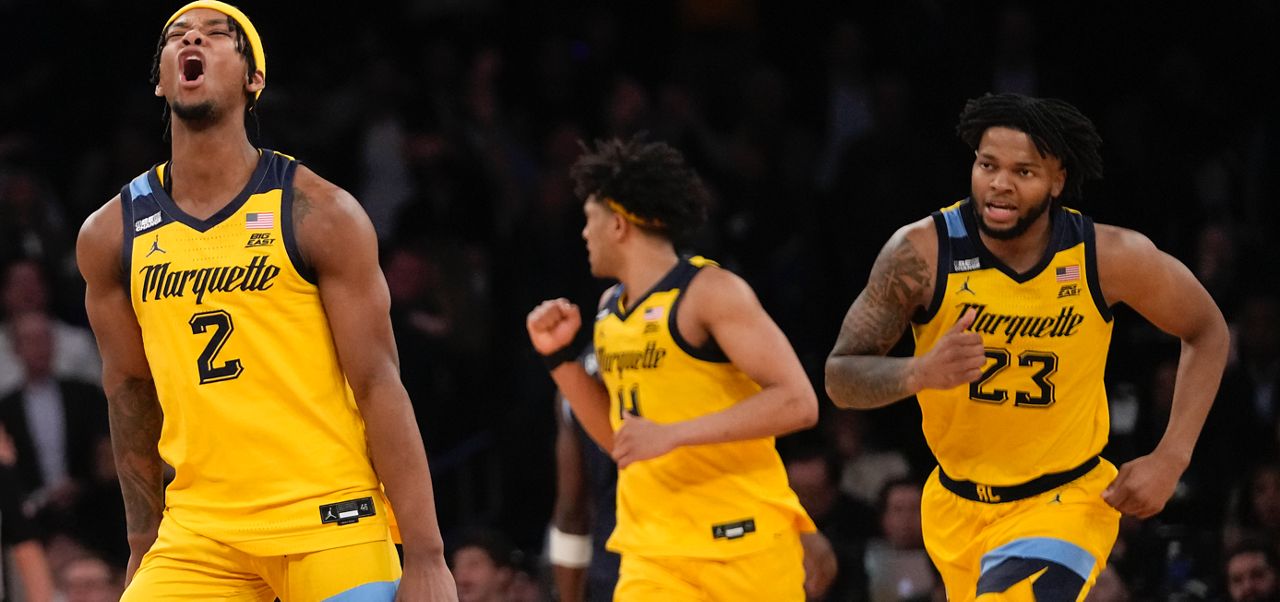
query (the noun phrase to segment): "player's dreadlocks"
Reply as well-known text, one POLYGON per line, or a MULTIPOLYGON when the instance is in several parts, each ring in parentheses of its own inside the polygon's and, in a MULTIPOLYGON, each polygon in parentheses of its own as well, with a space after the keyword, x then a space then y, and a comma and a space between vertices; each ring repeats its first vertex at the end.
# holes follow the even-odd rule
POLYGON ((624 211, 624 217, 643 228, 660 233, 677 244, 684 242, 706 221, 709 194, 702 181, 677 150, 662 142, 646 142, 640 134, 625 142, 619 139, 597 140, 593 148, 581 143, 583 153, 571 168, 571 176, 575 183, 575 194, 584 200, 594 193, 598 201, 607 204, 610 199, 624 211))
MULTIPOLYGON (((250 78, 257 69, 256 62, 251 45, 245 32, 233 18, 227 18, 227 27, 235 39, 235 48, 245 60, 247 68, 246 73, 250 78)), ((153 63, 151 69, 150 82, 153 86, 158 85, 160 78, 160 66, 161 56, 170 27, 165 27, 160 34, 153 57, 153 63)), ((247 101, 245 112, 246 125, 251 115, 255 115, 253 111, 257 99, 253 93, 246 91, 247 101)), ((168 137, 170 130, 170 110, 167 102, 163 103, 162 115, 165 126, 165 137, 168 137)))
POLYGON ((961 114, 956 131, 959 137, 973 149, 977 149, 985 131, 992 127, 1006 127, 1024 132, 1029 136, 1041 154, 1054 156, 1060 160, 1067 173, 1062 197, 1073 199, 1080 199, 1085 179, 1100 179, 1103 173, 1102 160, 1099 150, 1102 141, 1093 123, 1074 106, 1060 99, 1031 97, 1015 94, 986 94, 979 98, 969 100, 961 114))

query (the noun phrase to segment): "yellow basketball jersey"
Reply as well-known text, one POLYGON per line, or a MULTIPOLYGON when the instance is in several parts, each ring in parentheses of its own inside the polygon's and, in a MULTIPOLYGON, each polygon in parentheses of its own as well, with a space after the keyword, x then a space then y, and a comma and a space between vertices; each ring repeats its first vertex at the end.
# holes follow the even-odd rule
POLYGON ((1047 473, 1069 470, 1102 451, 1109 433, 1109 415, 1103 377, 1112 329, 1111 314, 1098 287, 1093 222, 1074 209, 1051 208, 1051 242, 1041 262, 1023 275, 1015 273, 986 250, 979 236, 971 201, 965 200, 933 214, 939 238, 938 274, 931 306, 913 321, 917 356, 926 353, 968 308, 978 312, 970 330, 982 334, 988 360, 978 381, 946 390, 922 390, 917 396, 922 409, 924 434, 943 470, 952 478, 999 486, 1019 484, 1047 473))
MULTIPOLYGON (((617 525, 607 545, 613 551, 649 556, 728 558, 761 550, 773 545, 776 533, 815 530, 790 487, 772 436, 729 443, 680 447, 660 457, 635 463, 620 471, 617 489, 617 525)), ((713 262, 697 257, 682 261, 627 312, 623 305, 625 292, 620 284, 596 318, 594 338, 600 375, 611 397, 611 421, 615 432, 621 425, 624 411, 662 424, 692 419, 726 409, 761 390, 760 386, 730 363, 718 348, 694 348, 682 339, 676 325, 682 293, 699 270, 713 262)))
POLYGON ((125 232, 122 260, 164 418, 158 451, 177 474, 166 490, 166 516, 186 528, 254 554, 296 553, 382 539, 386 533, 386 505, 368 455, 364 424, 339 364, 328 322, 312 275, 301 260, 292 231, 291 208, 296 160, 265 149, 246 188, 224 208, 204 221, 188 215, 175 204, 163 186, 165 164, 136 177, 121 193, 125 232))

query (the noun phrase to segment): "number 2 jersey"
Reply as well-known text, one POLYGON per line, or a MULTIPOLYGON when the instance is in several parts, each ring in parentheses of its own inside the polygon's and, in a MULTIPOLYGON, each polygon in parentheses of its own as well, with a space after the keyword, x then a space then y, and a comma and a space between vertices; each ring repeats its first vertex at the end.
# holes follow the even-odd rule
POLYGON ((1103 451, 1109 432, 1109 415, 1103 378, 1112 328, 1112 317, 1098 285, 1093 222, 1075 210, 1052 207, 1049 250, 1037 265, 1020 275, 993 256, 981 241, 971 200, 965 200, 932 214, 939 239, 937 277, 931 306, 913 320, 917 357, 927 352, 967 309, 977 313, 970 330, 982 334, 987 358, 982 376, 976 382, 945 390, 923 390, 917 396, 923 413, 923 432, 941 467, 952 478, 999 486, 1020 484, 1045 474, 1070 470, 1103 451))
MULTIPOLYGON (((789 485, 772 436, 726 443, 679 447, 657 458, 634 463, 619 471, 617 490, 617 524, 607 547, 624 554, 710 558, 732 558, 776 545, 775 537, 782 532, 811 532, 816 529, 789 485)), ((682 421, 721 411, 760 391, 761 387, 731 363, 718 349, 693 348, 682 338, 677 327, 677 312, 688 284, 701 269, 714 263, 699 257, 683 259, 628 311, 623 307, 623 287, 619 284, 596 318, 594 340, 600 374, 611 398, 611 423, 616 432, 626 411, 661 424, 682 421)))
POLYGON ((125 232, 122 261, 164 418, 159 444, 160 455, 177 473, 165 492, 166 516, 184 527, 252 554, 271 555, 302 552, 382 539, 387 531, 385 504, 368 454, 364 423, 343 374, 315 280, 300 258, 292 229, 293 178, 297 161, 265 148, 245 190, 206 221, 189 216, 176 205, 163 186, 167 164, 158 165, 130 182, 121 192, 125 232))

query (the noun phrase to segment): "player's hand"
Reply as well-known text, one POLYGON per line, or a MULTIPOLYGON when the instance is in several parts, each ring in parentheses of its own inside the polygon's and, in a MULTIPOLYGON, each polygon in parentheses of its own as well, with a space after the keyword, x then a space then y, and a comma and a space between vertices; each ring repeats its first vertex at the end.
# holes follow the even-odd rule
POLYGON ((837 576, 838 570, 836 557, 828 539, 819 532, 800 534, 800 539, 803 549, 803 563, 805 574, 804 589, 807 599, 820 599, 825 595, 837 576))
POLYGON ((634 462, 651 459, 666 454, 679 445, 672 425, 663 425, 633 414, 625 413, 622 426, 613 434, 613 445, 611 455, 620 468, 624 468, 634 462))
POLYGON ((1187 464, 1170 455, 1156 452, 1137 458, 1121 466, 1115 479, 1102 493, 1102 499, 1121 513, 1143 519, 1153 516, 1161 511, 1172 496, 1179 479, 1187 464))
POLYGON ((436 556, 429 560, 415 561, 406 557, 403 573, 395 597, 396 602, 457 602, 458 598, 456 584, 442 556, 436 556))
POLYGON ((532 345, 539 354, 548 355, 562 349, 573 342, 575 336, 581 326, 582 320, 578 306, 563 298, 543 301, 529 313, 526 320, 526 325, 532 345))
POLYGON ((945 333, 938 340, 934 347, 922 356, 913 359, 909 376, 912 390, 932 389, 945 390, 980 379, 986 359, 982 338, 979 333, 966 331, 976 318, 976 310, 970 309, 945 333))

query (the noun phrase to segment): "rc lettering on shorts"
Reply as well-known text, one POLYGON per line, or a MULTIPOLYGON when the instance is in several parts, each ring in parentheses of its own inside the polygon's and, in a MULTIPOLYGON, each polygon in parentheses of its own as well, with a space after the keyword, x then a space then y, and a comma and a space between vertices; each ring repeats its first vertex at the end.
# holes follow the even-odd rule
POLYGON ((720 539, 722 538, 731 540, 743 537, 748 533, 752 533, 756 531, 756 526, 753 518, 741 521, 721 524, 712 526, 713 539, 720 539))
POLYGON ((270 232, 252 233, 245 246, 247 248, 266 246, 272 245, 275 241, 271 236, 270 232))
POLYGON ((327 504, 319 506, 322 524, 335 523, 339 525, 345 525, 355 523, 361 518, 374 516, 376 512, 371 497, 367 497, 331 504, 327 504))

